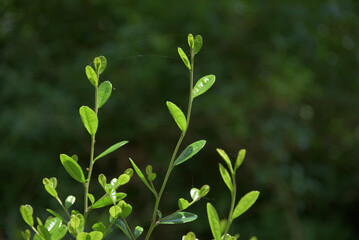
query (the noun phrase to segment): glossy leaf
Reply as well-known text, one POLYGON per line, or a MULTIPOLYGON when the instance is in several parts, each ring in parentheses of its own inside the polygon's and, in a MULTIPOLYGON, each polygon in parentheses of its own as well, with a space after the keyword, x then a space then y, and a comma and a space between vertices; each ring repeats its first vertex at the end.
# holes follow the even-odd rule
POLYGON ((233 173, 233 169, 232 164, 230 159, 224 150, 218 148, 216 149, 219 154, 225 162, 230 170, 231 172, 232 173, 233 173))
POLYGON ((169 101, 166 102, 169 111, 175 121, 182 132, 183 132, 186 130, 187 126, 186 118, 185 116, 179 107, 178 107, 173 103, 169 101))
POLYGON ((115 189, 111 189, 108 193, 107 191, 107 194, 110 198, 113 204, 115 204, 117 199, 116 192, 116 190, 115 189))
POLYGON ((65 203, 65 208, 67 209, 69 208, 75 203, 76 199, 74 196, 70 195, 66 198, 65 203))
POLYGON ((83 123, 83 124, 91 136, 93 136, 96 134, 98 126, 98 119, 96 114, 92 109, 87 106, 81 106, 79 110, 80 116, 83 123))
POLYGON ((40 234, 42 238, 43 239, 47 240, 51 240, 51 236, 49 232, 45 227, 46 226, 41 225, 39 225, 38 224, 37 229, 40 234))
POLYGON ((157 195, 156 193, 149 184, 142 172, 133 161, 131 158, 129 159, 135 171, 139 177, 142 181, 147 187, 156 197, 157 195))
POLYGON ((72 177, 77 181, 81 183, 83 183, 85 182, 85 178, 82 170, 78 163, 72 159, 72 158, 65 154, 61 154, 60 157, 61 162, 65 169, 69 174, 72 177))
POLYGON ((104 235, 106 231, 107 230, 105 226, 102 222, 97 222, 99 223, 95 223, 92 227, 92 230, 102 232, 104 235))
POLYGON ((67 231, 67 227, 62 223, 62 219, 60 218, 54 217, 56 218, 49 218, 44 225, 47 230, 50 234, 51 236, 51 240, 59 240, 63 238, 66 235, 67 231))
POLYGON ((109 212, 112 218, 117 219, 120 215, 120 214, 122 211, 121 207, 117 206, 112 206, 109 210, 109 212))
POLYGON ((188 212, 179 212, 168 218, 166 217, 160 221, 160 224, 181 224, 189 222, 191 222, 197 219, 198 216, 195 214, 188 212))
POLYGON ((229 173, 225 167, 220 163, 219 162, 219 167, 220 173, 222 177, 223 180, 231 192, 232 194, 233 192, 233 186, 230 174, 229 173))
POLYGON ((111 153, 121 147, 128 143, 128 141, 122 141, 120 142, 119 142, 113 145, 107 149, 95 158, 94 161, 95 161, 111 153))
POLYGON ((26 230, 21 232, 22 238, 25 240, 30 240, 31 234, 29 230, 27 228, 26 230))
POLYGON ((259 191, 251 191, 241 198, 234 210, 232 218, 232 220, 238 217, 245 212, 255 203, 259 196, 259 191))
POLYGON ((178 48, 178 52, 182 60, 188 69, 191 70, 191 65, 186 54, 184 52, 179 46, 178 48))
POLYGON ((143 233, 144 229, 140 226, 136 226, 134 230, 134 237, 137 238, 143 233))
POLYGON ((43 181, 44 186, 46 191, 52 196, 55 198, 58 196, 57 191, 56 192, 55 188, 57 184, 57 181, 53 179, 57 179, 56 178, 52 178, 51 182, 48 178, 44 178, 43 181))
POLYGON ((33 208, 29 205, 21 205, 20 208, 20 212, 24 221, 31 227, 34 225, 33 216, 33 208))
POLYGON ((101 64, 98 71, 99 74, 103 73, 107 66, 107 59, 103 56, 99 56, 100 60, 101 60, 101 64))
POLYGON ((116 187, 124 185, 129 182, 130 178, 130 176, 126 174, 121 174, 117 180, 116 183, 116 187))
POLYGON ((203 43, 203 40, 201 36, 199 35, 197 35, 194 40, 194 47, 193 51, 194 55, 198 53, 202 47, 203 43))
POLYGON ((192 232, 187 233, 184 237, 183 235, 182 240, 199 240, 195 237, 197 236, 192 232))
POLYGON ((209 90, 214 83, 215 81, 215 76, 213 75, 207 75, 198 80, 193 89, 193 98, 197 97, 202 94, 209 90))
POLYGON ((98 91, 98 108, 100 108, 104 105, 111 95, 112 89, 112 85, 109 81, 105 81, 99 86, 98 91))
POLYGON ((122 209, 122 213, 121 211, 120 215, 123 219, 124 218, 128 217, 131 213, 132 211, 132 207, 131 205, 126 203, 125 201, 121 200, 118 204, 118 206, 122 209))
POLYGON ((210 186, 208 185, 203 185, 200 190, 199 195, 201 197, 203 197, 207 195, 210 190, 210 186))
POLYGON ((246 150, 245 149, 241 149, 238 153, 235 164, 235 171, 240 167, 244 160, 246 154, 246 150))
POLYGON ((188 43, 190 48, 193 49, 194 47, 194 38, 192 34, 189 34, 188 37, 188 43))
POLYGON ((50 209, 46 209, 46 211, 53 215, 55 217, 61 218, 63 222, 66 222, 64 218, 57 212, 50 209))
POLYGON ((93 86, 97 87, 98 85, 98 78, 96 73, 92 67, 88 65, 87 65, 85 69, 86 74, 88 79, 93 86))
POLYGON ((100 174, 98 177, 98 181, 101 186, 105 189, 105 186, 107 182, 107 179, 105 175, 104 174, 100 174))
POLYGON ((212 234, 215 239, 216 240, 220 240, 221 238, 221 234, 220 223, 218 215, 216 209, 209 203, 207 203, 207 211, 208 219, 212 234))
POLYGON ((200 190, 196 188, 192 188, 190 191, 190 194, 193 201, 196 201, 200 199, 200 193, 199 195, 200 190))
MULTIPOLYGON (((91 207, 91 209, 95 209, 105 207, 110 205, 113 204, 111 198, 107 195, 102 198, 101 198, 94 203, 91 207)), ((121 193, 116 193, 116 202, 121 200, 127 196, 127 194, 125 193, 119 192, 121 193)))
POLYGON ((206 141, 204 140, 200 140, 198 141, 193 143, 187 147, 186 148, 178 157, 175 161, 174 164, 174 166, 178 165, 184 162, 192 157, 196 154, 203 148, 206 143, 206 141))
POLYGON ((180 198, 178 201, 178 206, 180 210, 184 210, 189 207, 189 203, 186 199, 180 198))

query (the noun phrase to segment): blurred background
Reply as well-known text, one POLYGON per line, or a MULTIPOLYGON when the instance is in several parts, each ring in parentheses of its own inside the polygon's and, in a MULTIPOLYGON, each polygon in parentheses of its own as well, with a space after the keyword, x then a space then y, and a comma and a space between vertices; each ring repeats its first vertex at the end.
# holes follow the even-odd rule
MULTIPOLYGON (((147 164, 152 164, 159 179, 163 179, 171 153, 179 136, 179 131, 168 112, 165 103, 168 99, 185 110, 187 105, 188 73, 177 54, 178 45, 188 52, 187 33, 200 34, 204 40, 203 48, 196 58, 195 79, 211 73, 216 75, 217 81, 209 91, 194 102, 191 126, 183 147, 199 139, 207 139, 207 145, 195 158, 174 170, 163 199, 162 213, 169 213, 176 209, 178 197, 190 198, 189 189, 207 184, 211 186, 210 193, 190 210, 200 215, 197 221, 179 226, 159 226, 152 239, 179 239, 190 230, 194 231, 199 239, 211 239, 205 208, 206 202, 211 202, 217 209, 221 218, 227 217, 230 197, 225 185, 220 179, 218 168, 219 157, 214 148, 224 148, 233 160, 241 148, 247 149, 247 156, 238 174, 239 197, 254 189, 261 191, 259 201, 246 213, 234 222, 231 232, 241 234, 241 240, 255 235, 262 240, 356 239, 359 234, 359 165, 359 50, 357 45, 359 29, 359 2, 347 0, 311 1, 273 0, 269 1, 247 0, 184 0, 180 1, 60 0, 47 1, 1 0, 0 5, 0 137, 0 215, 0 239, 19 239, 19 231, 27 227, 20 217, 19 204, 30 203, 34 208, 35 215, 44 220, 48 215, 45 209, 50 208, 61 211, 55 200, 45 191, 41 182, 44 177, 56 176, 59 182, 58 191, 63 200, 67 195, 76 193, 80 209, 82 201, 82 187, 68 176, 59 161, 59 153, 78 154, 80 165, 84 168, 88 165, 90 139, 79 118, 78 108, 83 105, 93 106, 93 88, 87 80, 84 69, 96 56, 105 55, 109 63, 102 79, 112 81, 114 90, 109 101, 100 111, 100 125, 97 137, 97 154, 119 140, 130 140, 128 144, 96 165, 94 175, 105 173, 109 178, 116 177, 130 166, 128 157, 132 158, 144 169, 147 164)), ((129 221, 133 227, 137 224, 146 227, 149 223, 153 202, 151 194, 135 176, 122 190, 129 194, 127 201, 135 207, 129 221)), ((103 193, 94 180, 90 191, 98 197, 103 193)), ((107 221, 104 215, 100 210, 95 220, 107 221)), ((117 230, 108 239, 122 239, 117 230)))

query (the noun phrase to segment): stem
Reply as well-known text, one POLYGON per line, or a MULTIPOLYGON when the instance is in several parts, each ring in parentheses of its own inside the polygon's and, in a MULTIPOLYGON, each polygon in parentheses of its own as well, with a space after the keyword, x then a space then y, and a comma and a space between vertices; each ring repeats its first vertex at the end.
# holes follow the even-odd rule
POLYGON ((69 215, 68 209, 66 209, 61 200, 59 197, 56 197, 57 200, 61 206, 68 216, 70 218, 71 218, 70 213, 69 215))
POLYGON ((173 165, 177 154, 179 149, 188 129, 189 125, 192 107, 193 99, 193 83, 194 56, 193 49, 191 49, 191 60, 190 81, 190 90, 188 106, 187 117, 187 122, 185 131, 183 131, 178 141, 174 151, 171 158, 170 163, 168 168, 158 196, 156 199, 154 208, 152 216, 151 223, 150 227, 144 240, 148 240, 152 233, 152 232, 157 225, 156 223, 156 219, 157 213, 162 195, 166 186, 170 175, 172 171, 174 166, 173 165))
POLYGON ((124 222, 127 229, 130 234, 130 235, 133 240, 137 240, 136 239, 133 234, 126 220, 123 218, 123 222, 124 222))
POLYGON ((229 214, 225 230, 223 235, 221 236, 225 236, 227 234, 232 223, 232 219, 234 208, 236 197, 236 188, 235 173, 232 173, 233 192, 232 194, 231 192, 231 205, 229 214))
MULTIPOLYGON (((87 181, 84 185, 84 192, 85 190, 84 197, 84 221, 86 224, 86 221, 88 213, 88 199, 89 187, 92 173, 94 162, 94 154, 95 142, 95 138, 96 134, 94 134, 91 139, 91 148, 90 159, 89 170, 88 174, 87 181)), ((95 89, 95 109, 96 117, 98 114, 98 86, 96 86, 95 89)), ((98 75, 97 74, 99 80, 99 73, 98 75)))

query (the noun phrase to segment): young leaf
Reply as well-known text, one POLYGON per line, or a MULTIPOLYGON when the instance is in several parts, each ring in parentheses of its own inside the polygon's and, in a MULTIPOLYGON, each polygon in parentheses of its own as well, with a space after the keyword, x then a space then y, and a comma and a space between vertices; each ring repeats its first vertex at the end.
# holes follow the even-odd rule
POLYGON ((65 169, 69 174, 72 177, 77 181, 81 183, 83 183, 85 182, 85 178, 82 170, 78 163, 72 159, 72 158, 65 154, 61 154, 60 157, 61 162, 65 169))
POLYGON ((220 163, 219 162, 219 167, 220 173, 222 177, 223 180, 231 192, 232 194, 233 192, 233 185, 230 174, 228 172, 226 168, 220 163))
POLYGON ((95 201, 95 197, 90 193, 88 193, 88 197, 92 205, 93 204, 94 204, 95 201))
POLYGON ((62 223, 62 219, 60 218, 54 217, 56 218, 48 218, 44 225, 47 230, 50 234, 51 236, 51 240, 59 240, 63 238, 66 235, 67 231, 67 227, 62 223))
POLYGON ((241 149, 238 153, 235 164, 235 168, 234 172, 235 171, 240 167, 244 160, 246 154, 246 150, 245 149, 241 149))
POLYGON ((166 102, 169 111, 175 121, 182 132, 183 132, 186 130, 187 126, 186 118, 184 114, 183 113, 180 108, 179 108, 173 103, 169 101, 166 102))
POLYGON ((76 215, 71 215, 70 220, 67 225, 69 233, 75 237, 76 237, 77 233, 77 231, 81 223, 81 222, 80 218, 76 215))
POLYGON ((101 59, 98 57, 97 56, 94 60, 94 64, 96 72, 98 73, 99 68, 101 65, 101 59))
POLYGON ((203 185, 200 190, 199 192, 199 196, 202 197, 206 196, 210 190, 210 186, 208 185, 203 185))
POLYGON ((139 177, 142 181, 152 193, 156 196, 158 195, 156 193, 149 184, 145 177, 141 171, 133 161, 131 158, 129 159, 135 171, 139 177))
POLYGON ((26 230, 21 232, 21 234, 24 240, 30 240, 31 234, 29 230, 27 228, 26 230))
POLYGON ((176 166, 184 162, 192 157, 196 154, 203 148, 206 143, 206 141, 204 140, 200 140, 198 141, 193 143, 186 148, 178 157, 175 161, 174 164, 174 166, 176 166))
POLYGON ((39 232, 41 237, 46 240, 51 240, 51 236, 49 232, 45 227, 45 226, 42 225, 38 225, 37 228, 38 232, 39 232))
POLYGON ((156 174, 152 172, 152 166, 150 165, 149 164, 146 168, 146 172, 148 180, 151 182, 155 180, 156 176, 156 174))
POLYGON ((188 37, 188 43, 190 48, 193 49, 194 47, 194 38, 192 34, 189 34, 188 37))
POLYGON ((197 236, 192 232, 187 233, 184 237, 183 235, 182 240, 199 240, 195 237, 197 236))
POLYGON ((125 174, 121 174, 117 180, 116 185, 116 187, 124 185, 129 182, 130 178, 130 176, 124 173, 125 174))
POLYGON ((106 229, 105 225, 101 222, 97 222, 99 223, 95 223, 92 227, 92 230, 102 232, 104 235, 106 231, 106 229))
POLYGON ((103 71, 106 69, 107 65, 107 59, 103 56, 99 56, 100 60, 101 60, 101 64, 98 70, 99 75, 100 74, 104 72, 103 71))
POLYGON ((94 161, 96 161, 101 158, 111 153, 121 147, 128 143, 128 141, 122 141, 120 142, 119 142, 113 145, 107 149, 102 153, 95 158, 94 161))
POLYGON ((178 48, 178 52, 182 60, 188 69, 191 70, 191 65, 186 54, 184 52, 179 46, 178 48))
POLYGON ((199 35, 197 35, 194 40, 194 47, 193 51, 194 55, 198 53, 200 50, 203 44, 203 40, 201 36, 199 35))
POLYGON ((87 77, 91 84, 96 87, 98 86, 98 78, 96 72, 94 70, 91 66, 87 65, 85 69, 87 77))
POLYGON ((218 148, 216 149, 219 154, 226 163, 232 174, 235 172, 233 172, 233 168, 231 162, 231 161, 225 151, 221 149, 218 148))
POLYGON ((233 220, 238 217, 245 212, 255 203, 259 196, 259 191, 251 191, 241 198, 234 210, 233 214, 232 219, 233 220))
POLYGON ((68 209, 75 203, 76 199, 74 196, 70 195, 66 198, 65 203, 65 208, 68 209))
POLYGON ((207 211, 208 219, 212 233, 212 234, 215 239, 216 240, 220 240, 221 238, 221 234, 220 223, 218 215, 216 209, 209 203, 207 203, 207 211))
POLYGON ((81 119, 85 127, 91 136, 93 136, 96 134, 98 126, 98 119, 96 113, 90 108, 86 106, 81 106, 83 107, 80 107, 79 111, 81 119))
POLYGON ((118 204, 118 205, 122 210, 121 214, 120 212, 120 217, 124 218, 123 219, 127 217, 131 214, 132 210, 132 206, 131 205, 126 203, 125 201, 121 200, 118 204))
POLYGON ((200 199, 200 190, 196 188, 192 188, 190 191, 190 194, 193 201, 196 201, 200 199))
POLYGON ((115 219, 117 219, 120 215, 120 214, 122 211, 121 207, 117 206, 112 206, 109 210, 109 212, 112 218, 113 217, 115 219))
MULTIPOLYGON (((111 200, 110 196, 107 195, 102 198, 101 198, 94 203, 91 207, 91 209, 95 209, 105 207, 110 205, 113 204, 112 199, 111 200)), ((127 194, 125 193, 119 192, 121 193, 116 193, 116 201, 120 201, 121 200, 127 196, 127 194)))
POLYGON ((98 231, 93 231, 89 233, 89 234, 91 238, 91 240, 101 240, 103 237, 103 233, 102 233, 98 231))
POLYGON ((52 196, 55 198, 58 196, 57 191, 56 192, 55 188, 57 184, 56 178, 52 178, 52 180, 51 182, 48 178, 44 178, 43 181, 44 186, 46 191, 52 196))
POLYGON ((187 207, 188 209, 189 203, 186 199, 180 198, 178 201, 178 206, 180 210, 185 210, 187 207))
POLYGON ((159 224, 180 224, 184 223, 191 222, 197 219, 198 216, 195 214, 188 212, 179 212, 170 217, 166 217, 162 220, 161 220, 159 224))
POLYGON ((134 230, 134 237, 137 239, 142 233, 144 229, 140 226, 136 226, 134 230))
POLYGON ((27 224, 31 227, 33 227, 34 223, 33 218, 33 208, 29 205, 21 205, 20 208, 20 212, 22 216, 22 217, 27 224))
POLYGON ((206 92, 206 91, 210 89, 210 87, 214 84, 215 80, 215 75, 207 75, 198 80, 193 89, 193 98, 197 97, 202 94, 206 92))
POLYGON ((98 108, 101 108, 106 102, 110 96, 112 91, 112 85, 109 81, 105 81, 99 86, 98 91, 98 108))

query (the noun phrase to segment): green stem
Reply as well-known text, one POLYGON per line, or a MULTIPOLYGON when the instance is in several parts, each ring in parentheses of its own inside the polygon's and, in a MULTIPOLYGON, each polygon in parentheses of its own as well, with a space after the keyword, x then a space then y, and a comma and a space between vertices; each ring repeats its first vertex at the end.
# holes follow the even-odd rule
POLYGON ((69 213, 67 208, 66 210, 66 208, 63 204, 60 198, 58 197, 56 197, 57 200, 65 212, 68 216, 70 219, 71 217, 69 213))
POLYGON ((222 236, 225 236, 227 234, 232 223, 232 218, 235 205, 236 195, 236 188, 235 173, 232 173, 233 193, 232 191, 231 196, 231 203, 230 210, 226 226, 224 233, 222 236))
POLYGON ((193 81, 194 58, 193 49, 191 49, 191 60, 190 81, 190 90, 188 106, 186 127, 185 131, 183 131, 178 141, 174 151, 172 155, 170 163, 168 168, 158 196, 156 198, 155 204, 152 216, 151 223, 150 227, 145 238, 145 240, 149 239, 155 227, 157 226, 156 221, 157 212, 159 207, 160 201, 168 181, 170 175, 172 171, 174 166, 173 165, 179 149, 188 129, 189 125, 192 107, 193 99, 193 81))
POLYGON ((123 218, 123 222, 124 222, 127 229, 130 234, 131 238, 133 239, 131 240, 136 240, 136 239, 133 234, 126 220, 123 218))
MULTIPOLYGON (((91 139, 91 146, 90 161, 88 175, 86 183, 84 185, 85 189, 83 190, 85 191, 84 196, 84 221, 86 224, 86 221, 88 213, 88 198, 90 182, 93 168, 94 162, 94 154, 95 142, 96 142, 95 138, 96 134, 94 134, 91 139)), ((98 114, 98 86, 96 86, 95 89, 95 109, 96 117, 98 114)), ((99 78, 99 73, 98 75, 98 80, 99 78)))

